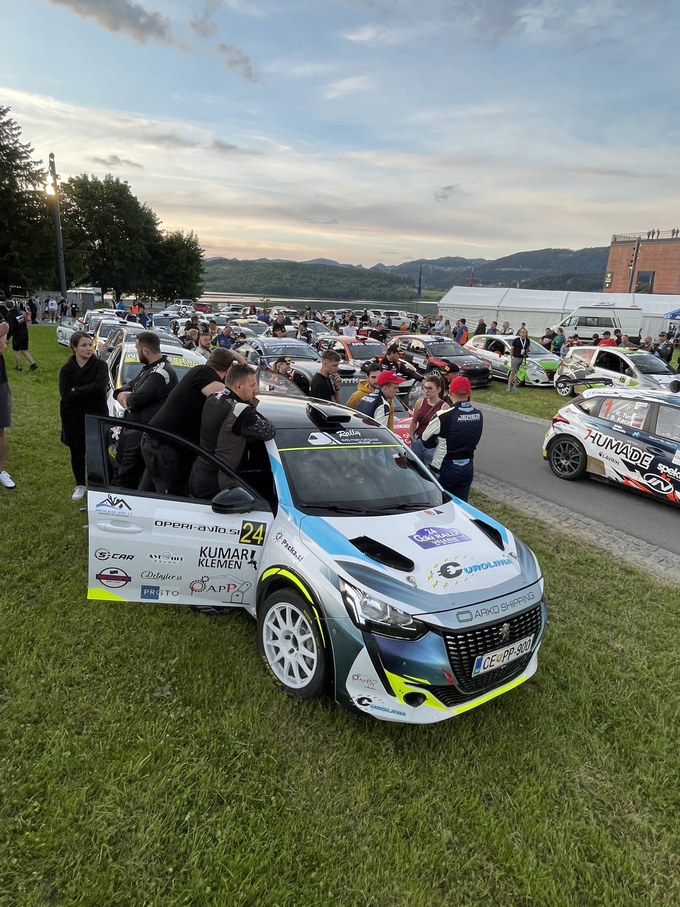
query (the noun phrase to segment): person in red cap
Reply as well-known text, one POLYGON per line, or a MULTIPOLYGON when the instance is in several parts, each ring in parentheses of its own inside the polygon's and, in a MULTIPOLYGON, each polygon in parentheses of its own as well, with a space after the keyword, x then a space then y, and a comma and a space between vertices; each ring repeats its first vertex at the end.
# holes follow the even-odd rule
POLYGON ((449 395, 453 405, 450 409, 440 409, 429 423, 422 436, 425 448, 437 448, 431 467, 434 472, 439 471, 439 479, 442 486, 462 501, 467 501, 474 474, 473 460, 475 450, 481 438, 483 427, 483 415, 470 402, 471 385, 467 377, 457 376, 452 379, 449 388, 449 395))
POLYGON ((373 418, 381 424, 388 426, 391 415, 393 421, 393 400, 399 390, 399 385, 403 384, 406 379, 391 371, 382 371, 378 377, 376 390, 360 399, 356 405, 356 411, 373 418))

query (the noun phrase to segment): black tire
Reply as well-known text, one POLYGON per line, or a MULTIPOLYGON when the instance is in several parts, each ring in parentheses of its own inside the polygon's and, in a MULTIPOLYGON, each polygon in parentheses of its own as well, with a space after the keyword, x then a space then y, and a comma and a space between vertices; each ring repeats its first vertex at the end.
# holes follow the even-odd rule
POLYGON ((278 686, 285 692, 300 699, 307 700, 316 698, 324 692, 330 660, 327 656, 315 617, 309 604, 297 592, 286 586, 267 597, 258 613, 258 648, 265 664, 278 686))
POLYGON ((565 434, 561 434, 552 440, 548 449, 548 462, 552 471, 557 477, 569 481, 575 481, 585 476, 587 465, 587 455, 583 446, 577 439, 565 434))
POLYGON ((567 383, 569 379, 564 376, 559 376, 555 381, 554 386, 557 393, 563 397, 570 397, 574 396, 574 389, 571 385, 567 383))

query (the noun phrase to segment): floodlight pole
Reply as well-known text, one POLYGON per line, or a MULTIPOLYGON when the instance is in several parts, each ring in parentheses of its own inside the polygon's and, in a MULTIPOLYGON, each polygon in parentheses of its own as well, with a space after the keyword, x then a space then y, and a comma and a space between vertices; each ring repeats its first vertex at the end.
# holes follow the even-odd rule
POLYGON ((49 153, 49 170, 54 192, 53 198, 57 251, 61 294, 64 299, 67 298, 67 289, 65 271, 62 233, 59 203, 59 195, 55 159, 54 153, 49 153))

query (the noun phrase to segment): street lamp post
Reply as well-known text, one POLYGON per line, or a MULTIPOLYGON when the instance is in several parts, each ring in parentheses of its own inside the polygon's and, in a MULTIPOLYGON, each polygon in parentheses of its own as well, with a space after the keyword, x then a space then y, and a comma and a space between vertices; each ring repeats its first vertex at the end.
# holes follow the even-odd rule
POLYGON ((62 298, 67 299, 67 289, 64 260, 63 245, 59 203, 59 195, 55 159, 54 153, 49 153, 49 168, 50 176, 47 189, 48 195, 53 197, 55 225, 60 284, 62 298))

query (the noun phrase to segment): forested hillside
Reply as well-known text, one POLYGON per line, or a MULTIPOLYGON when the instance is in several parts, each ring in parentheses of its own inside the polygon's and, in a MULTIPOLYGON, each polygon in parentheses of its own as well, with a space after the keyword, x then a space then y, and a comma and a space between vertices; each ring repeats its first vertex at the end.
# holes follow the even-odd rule
POLYGON ((414 297, 421 263, 423 289, 445 292, 455 285, 469 285, 472 272, 476 286, 496 286, 564 290, 598 291, 602 289, 609 247, 595 247, 578 250, 550 249, 520 252, 492 261, 481 258, 444 257, 433 260, 415 260, 392 266, 378 264, 369 269, 340 264, 328 259, 318 259, 312 262, 298 262, 217 258, 205 262, 204 278, 206 290, 300 297, 347 299, 368 299, 395 302, 406 301, 414 297))
POLYGON ((384 271, 323 264, 310 264, 295 262, 266 262, 243 261, 236 259, 216 258, 205 262, 204 278, 206 290, 295 297, 387 301, 394 302, 404 302, 414 298, 415 288, 412 279, 384 271))

